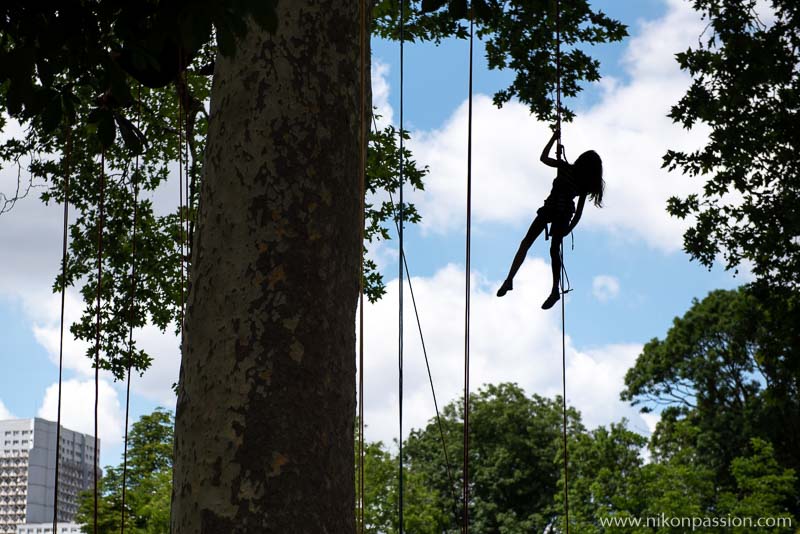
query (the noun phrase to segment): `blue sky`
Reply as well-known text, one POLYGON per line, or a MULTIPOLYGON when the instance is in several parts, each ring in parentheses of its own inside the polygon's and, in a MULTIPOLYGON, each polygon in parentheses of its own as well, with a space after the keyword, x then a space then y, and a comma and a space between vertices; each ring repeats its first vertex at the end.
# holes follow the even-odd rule
MULTIPOLYGON (((688 80, 675 66, 672 56, 695 41, 703 26, 686 1, 676 0, 604 0, 591 4, 628 25, 631 37, 620 43, 595 47, 590 52, 601 61, 602 82, 589 87, 571 104, 579 115, 574 124, 564 126, 564 141, 570 158, 592 147, 603 157, 608 186, 606 208, 590 208, 575 233, 575 250, 568 250, 566 259, 573 290, 567 299, 568 400, 581 410, 589 427, 629 417, 631 427, 646 434, 655 422, 617 400, 624 372, 632 364, 643 343, 665 334, 673 318, 711 290, 737 286, 741 281, 718 269, 708 272, 681 252, 681 223, 666 216, 664 201, 671 194, 695 191, 700 184, 660 169, 660 158, 666 149, 702 144, 706 131, 684 132, 663 116, 685 88, 688 80)), ((473 385, 504 380, 519 382, 528 392, 553 395, 560 391, 560 307, 544 313, 539 307, 549 291, 547 245, 537 241, 515 283, 515 290, 502 300, 493 296, 535 211, 549 191, 552 174, 538 163, 538 155, 549 134, 547 125, 537 123, 518 102, 495 110, 488 98, 512 78, 509 73, 486 71, 481 46, 476 44, 473 263, 473 385)), ((414 137, 410 145, 420 163, 431 166, 424 194, 411 194, 425 221, 406 233, 407 252, 441 404, 460 394, 463 347, 464 224, 463 213, 466 148, 465 118, 467 43, 452 40, 440 46, 413 44, 406 48, 405 120, 414 137)), ((29 198, 0 218, 0 243, 4 252, 0 300, 0 417, 53 416, 57 370, 58 298, 49 293, 59 258, 60 210, 29 198)), ((366 415, 369 438, 390 441, 396 434, 397 242, 374 245, 372 255, 384 271, 390 290, 381 303, 367 307, 366 415)), ((176 338, 148 329, 136 335, 156 358, 154 370, 133 382, 132 417, 175 403, 169 387, 176 380, 179 360, 176 338)), ((88 431, 92 427, 93 376, 81 346, 68 339, 64 422, 73 429, 88 431)), ((406 428, 423 424, 434 413, 410 306, 406 318, 406 428)), ((386 120, 398 120, 398 44, 378 41, 373 44, 375 102, 386 120)), ((105 377, 101 398, 102 463, 117 463, 121 449, 124 388, 105 377)), ((68 317, 76 317, 80 308, 77 292, 69 294, 68 317)), ((13 174, 5 168, 0 176, 0 190, 8 192, 13 174)))

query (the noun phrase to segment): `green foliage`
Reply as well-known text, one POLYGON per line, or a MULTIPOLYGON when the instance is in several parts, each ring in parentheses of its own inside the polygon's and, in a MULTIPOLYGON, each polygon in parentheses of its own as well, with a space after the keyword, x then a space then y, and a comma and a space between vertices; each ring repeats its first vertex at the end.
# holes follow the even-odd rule
MULTIPOLYGON (((665 462, 648 464, 643 467, 640 477, 641 484, 638 496, 641 511, 636 514, 640 517, 696 518, 715 517, 717 513, 713 505, 715 479, 712 471, 694 461, 695 457, 691 449, 684 449, 681 454, 665 462)), ((683 527, 674 527, 670 525, 663 525, 655 529, 642 529, 630 532, 657 532, 661 534, 681 534, 687 530, 683 527)))
MULTIPOLYGON (((635 365, 627 373, 622 398, 642 405, 645 411, 655 405, 665 406, 650 445, 654 460, 669 464, 676 458, 691 458, 691 469, 707 469, 719 490, 734 491, 739 482, 734 465, 742 450, 747 450, 754 437, 774 444, 776 458, 781 465, 796 470, 800 463, 799 450, 800 401, 798 395, 798 327, 797 296, 785 291, 763 293, 754 287, 730 291, 714 291, 701 301, 696 301, 683 317, 676 318, 664 340, 654 339, 645 346, 635 365)), ((796 496, 790 510, 796 513, 798 505, 796 496)))
MULTIPOLYGON (((736 492, 726 493, 720 496, 719 505, 722 510, 733 516, 744 517, 761 517, 768 516, 776 518, 781 517, 790 519, 794 522, 792 514, 787 512, 787 504, 792 502, 796 480, 795 472, 790 469, 785 469, 779 465, 775 458, 772 444, 754 437, 750 444, 750 455, 737 457, 732 463, 731 470, 736 481, 736 492)), ((764 532, 793 532, 792 528, 773 528, 764 532)), ((733 532, 749 532, 750 530, 739 528, 733 532)))
POLYGON ((702 122, 711 128, 708 145, 694 152, 667 151, 663 166, 706 179, 703 194, 669 199, 668 210, 674 216, 694 220, 684 236, 684 247, 691 256, 709 267, 722 254, 727 269, 734 269, 743 264, 751 267, 757 278, 769 284, 798 288, 800 280, 800 168, 797 153, 800 148, 800 139, 797 134, 797 111, 800 100, 800 36, 800 20, 796 1, 790 0, 773 0, 767 9, 774 10, 775 19, 766 26, 758 17, 755 0, 732 2, 717 0, 695 0, 694 6, 710 23, 696 46, 676 55, 678 62, 693 78, 692 86, 669 114, 686 129, 702 122))
MULTIPOLYGON (((81 319, 70 328, 76 338, 89 341, 96 337, 97 269, 101 167, 97 155, 103 151, 103 255, 101 293, 101 367, 112 371, 119 380, 124 377, 129 366, 142 371, 149 366, 150 356, 128 342, 128 326, 139 328, 150 322, 163 330, 178 323, 181 311, 181 280, 186 291, 186 278, 181 275, 182 244, 193 231, 193 224, 181 226, 181 217, 193 221, 196 215, 207 121, 202 102, 209 98, 210 80, 191 71, 186 73, 180 91, 172 87, 160 90, 143 88, 137 92, 137 107, 142 109, 135 122, 147 141, 140 155, 135 155, 120 141, 102 151, 87 117, 92 113, 89 104, 77 108, 77 124, 69 130, 59 130, 55 139, 36 148, 49 157, 33 161, 29 168, 32 175, 47 184, 41 197, 45 201, 64 202, 64 168, 70 166, 69 195, 71 214, 69 256, 65 278, 57 277, 53 291, 59 291, 63 285, 80 285, 85 305, 81 319), (170 164, 180 156, 177 124, 179 91, 183 96, 187 119, 184 125, 185 176, 189 207, 170 213, 153 205, 153 195, 167 180, 170 164), (60 159, 56 157, 59 145, 71 145, 60 159), (131 276, 135 249, 136 276, 131 276), (137 218, 134 238, 134 210, 137 218)), ((36 131, 28 131, 25 145, 37 146, 41 139, 36 131)), ((198 61, 203 62, 211 56, 212 50, 207 48, 198 61)), ((90 343, 86 356, 94 358, 94 344, 90 343)), ((183 252, 185 267, 190 263, 187 254, 183 252)))
MULTIPOLYGON (((676 418, 668 409, 652 441, 661 443, 647 462, 641 454, 648 439, 628 429, 626 421, 588 431, 581 425, 579 413, 569 408, 568 425, 570 531, 586 533, 682 534, 690 529, 679 521, 719 522, 737 519, 780 518, 794 520, 797 495, 795 470, 784 466, 770 442, 759 438, 747 439, 726 465, 708 462, 708 454, 697 450, 697 443, 708 449, 712 440, 730 439, 698 425, 693 417, 676 418), (641 520, 640 526, 609 525, 608 521, 641 520)), ((563 453, 561 437, 561 400, 527 396, 514 383, 486 387, 473 396, 470 420, 470 529, 479 532, 565 532, 563 500, 563 453)), ((450 403, 442 410, 442 429, 448 450, 452 480, 448 475, 438 423, 432 419, 424 429, 413 430, 405 443, 405 529, 409 532, 458 532, 461 518, 462 408, 460 403, 450 403)), ((397 532, 397 458, 379 442, 366 447, 365 477, 366 532, 397 532)), ((711 532, 715 526, 695 531, 711 532)), ((773 532, 790 532, 778 527, 773 532)))
MULTIPOLYGON (((560 450, 561 422, 561 404, 559 399, 551 400, 537 396, 527 397, 519 385, 507 384, 487 385, 472 397, 470 416, 470 512, 471 524, 476 532, 502 532, 541 531, 554 520, 553 499, 559 474, 556 458, 560 450)), ((431 420, 425 428, 412 431, 404 449, 411 472, 421 473, 426 485, 436 489, 441 498, 439 506, 447 521, 437 525, 438 531, 456 532, 462 512, 461 495, 462 491, 463 425, 463 402, 447 404, 442 411, 442 427, 450 461, 452 480, 448 477, 439 429, 435 420, 431 420)), ((577 412, 569 410, 570 433, 582 431, 577 412)))
MULTIPOLYGON (((642 507, 641 495, 643 480, 641 451, 647 442, 645 438, 627 429, 625 420, 618 424, 611 424, 610 428, 600 427, 591 431, 571 434, 568 442, 569 474, 570 530, 587 534, 603 532, 599 519, 614 516, 637 516, 642 507)), ((559 472, 563 473, 554 496, 555 508, 558 513, 560 528, 565 530, 563 522, 564 512, 563 492, 564 488, 563 457, 560 453, 557 457, 559 472)))
MULTIPOLYGON (((404 36, 407 41, 440 41, 446 37, 467 38, 469 19, 474 16, 476 35, 486 42, 486 59, 490 69, 512 69, 516 75, 511 85, 495 93, 494 102, 499 107, 515 98, 527 105, 540 121, 555 121, 554 95, 557 81, 556 54, 556 2, 552 0, 537 1, 513 0, 509 1, 481 0, 473 2, 474 14, 469 10, 466 0, 445 0, 415 1, 405 0, 404 36)), ((561 40, 561 85, 563 97, 575 97, 581 90, 581 82, 599 81, 599 63, 584 51, 587 45, 619 41, 627 35, 626 26, 598 11, 593 11, 586 0, 561 2, 560 22, 561 40)), ((380 0, 374 10, 376 33, 384 38, 399 39, 399 7, 391 0, 380 0)), ((565 120, 571 120, 574 114, 562 104, 565 120)))
POLYGON ((162 87, 172 82, 216 37, 221 53, 229 55, 235 53, 235 40, 246 32, 248 16, 270 31, 276 28, 276 0, 229 0, 222 2, 206 0, 183 0, 179 2, 128 2, 117 0, 105 0, 100 4, 71 1, 45 4, 14 1, 3 3, 0 12, 0 81, 3 106, 10 116, 22 122, 34 121, 44 135, 52 134, 63 122, 75 124, 75 110, 90 94, 94 100, 89 122, 96 126, 98 136, 104 148, 112 146, 118 124, 132 149, 137 144, 133 126, 123 113, 135 114, 134 80, 148 87, 162 87))
MULTIPOLYGON (((378 241, 391 239, 391 230, 399 228, 400 211, 399 200, 396 204, 393 195, 398 194, 400 183, 399 173, 401 157, 399 147, 400 133, 392 124, 378 131, 377 126, 370 134, 367 156, 365 189, 367 194, 365 201, 365 249, 364 280, 365 294, 371 302, 375 302, 386 293, 382 275, 378 272, 376 264, 366 256, 367 251, 366 244, 378 241), (389 228, 387 224, 391 219, 393 228, 389 228)), ((415 190, 424 190, 423 178, 429 173, 428 167, 419 167, 405 144, 402 155, 404 182, 415 190)), ((403 219, 405 223, 417 224, 422 219, 414 204, 403 202, 403 219)), ((409 131, 403 131, 402 135, 405 142, 410 139, 409 131)))
MULTIPOLYGON (((389 534, 399 532, 398 496, 399 488, 399 470, 397 457, 388 451, 381 442, 365 444, 365 489, 364 532, 372 534, 384 533, 389 534)), ((440 509, 441 498, 435 489, 426 485, 421 474, 404 468, 404 531, 425 534, 441 534, 442 530, 437 527, 447 521, 446 513, 440 509)))
MULTIPOLYGON (((131 427, 128 439, 128 456, 125 489, 125 531, 134 534, 162 534, 169 531, 170 505, 172 482, 173 448, 173 418, 171 413, 160 408, 150 414, 143 416, 131 427)), ((100 483, 100 492, 98 504, 98 534, 110 534, 119 532, 122 516, 123 466, 108 467, 100 483)), ((92 492, 85 492, 80 497, 76 521, 82 525, 83 532, 89 533, 94 532, 94 498, 92 492)))
MULTIPOLYGON (((685 416, 697 430, 692 444, 701 456, 703 464, 711 467, 720 477, 724 477, 732 460, 756 431, 758 414, 763 408, 759 395, 765 378, 754 357, 756 322, 746 319, 757 305, 754 298, 744 291, 719 291, 711 293, 700 302, 696 301, 681 319, 677 317, 664 340, 654 339, 645 346, 634 367, 629 370, 625 377, 626 388, 622 393, 623 400, 672 406, 673 410, 664 413, 655 443, 662 442, 661 433, 680 428, 677 419, 685 416)), ((656 451, 657 455, 669 456, 666 452, 656 451)), ((687 444, 681 438, 681 448, 687 444)))

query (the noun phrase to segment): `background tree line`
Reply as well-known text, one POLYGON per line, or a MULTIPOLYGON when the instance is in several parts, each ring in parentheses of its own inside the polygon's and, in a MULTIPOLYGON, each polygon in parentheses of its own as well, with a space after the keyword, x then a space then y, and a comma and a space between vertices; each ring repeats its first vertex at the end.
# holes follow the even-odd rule
MULTIPOLYGON (((628 373, 622 398, 664 407, 656 430, 649 439, 629 429, 625 420, 588 430, 575 409, 568 409, 569 486, 571 529, 577 532, 682 532, 681 528, 607 528, 601 521, 616 517, 696 516, 783 517, 795 521, 800 514, 797 468, 796 421, 786 420, 787 407, 776 398, 772 384, 777 382, 762 373, 759 363, 774 345, 774 334, 751 326, 764 321, 765 308, 744 290, 714 291, 675 321, 665 338, 651 340, 628 373)), ((513 383, 487 385, 472 397, 470 468, 470 514, 475 532, 521 533, 563 530, 562 401, 529 394, 513 383)), ((462 447, 462 404, 459 400, 442 409, 442 428, 451 464, 445 463, 439 427, 433 418, 425 428, 413 430, 405 442, 405 531, 419 533, 459 532, 461 467, 462 447)), ((133 424, 130 434, 126 506, 127 528, 132 532, 152 533, 167 532, 173 448, 172 419, 170 412, 158 410, 133 424)), ((397 498, 398 474, 394 450, 379 442, 366 444, 365 532, 398 532, 397 498)), ((121 470, 120 466, 106 469, 99 508, 101 532, 118 532, 121 518, 121 470)), ((93 497, 87 492, 81 503, 79 518, 91 532, 93 497)), ((788 528, 774 528, 771 532, 794 532, 788 528)))

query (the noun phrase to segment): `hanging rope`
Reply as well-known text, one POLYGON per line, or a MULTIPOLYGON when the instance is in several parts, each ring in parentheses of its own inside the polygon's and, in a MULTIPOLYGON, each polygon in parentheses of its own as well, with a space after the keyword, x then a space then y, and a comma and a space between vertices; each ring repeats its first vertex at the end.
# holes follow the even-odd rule
MULTIPOLYGON (((562 427, 564 474, 564 496, 565 528, 566 534, 569 534, 568 452, 567 443, 567 420, 566 387, 565 312, 566 293, 570 290, 565 285, 568 280, 564 261, 563 238, 559 250, 561 265, 561 294, 562 330, 562 408, 563 422, 562 427)), ((561 100, 561 45, 560 22, 560 0, 556 0, 556 82, 557 86, 556 95, 557 148, 557 160, 561 161, 564 151, 561 136, 561 115, 562 111, 561 100)))
POLYGON ((399 464, 399 534, 403 534, 404 528, 403 512, 404 508, 403 444, 403 313, 404 281, 403 261, 404 249, 404 201, 403 196, 404 174, 404 36, 405 0, 400 0, 400 109, 399 172, 399 250, 400 254, 399 267, 399 315, 398 356, 399 382, 398 386, 399 394, 399 454, 398 458, 399 464))
POLYGON ((181 346, 183 342, 183 338, 185 307, 185 274, 184 270, 185 264, 184 260, 185 256, 184 243, 185 245, 184 226, 184 199, 183 156, 183 100, 181 96, 181 83, 182 63, 183 59, 179 50, 178 59, 178 77, 176 83, 176 91, 178 99, 178 149, 179 171, 179 220, 180 224, 179 235, 179 256, 180 278, 180 324, 181 346))
MULTIPOLYGON (((139 153, 135 157, 134 171, 132 182, 134 196, 133 201, 133 212, 132 233, 131 284, 132 284, 129 308, 128 364, 126 382, 126 400, 122 482, 121 513, 120 533, 124 534, 125 529, 126 511, 127 460, 128 448, 128 433, 130 405, 131 377, 133 354, 133 322, 134 322, 137 267, 136 262, 136 245, 138 214, 138 203, 139 153)), ((137 129, 141 127, 141 83, 138 88, 137 129)))
POLYGON ((185 209, 185 226, 184 231, 185 253, 182 259, 182 264, 185 268, 186 280, 188 286, 191 252, 192 248, 190 228, 192 216, 192 199, 190 195, 190 189, 191 173, 189 160, 191 152, 190 147, 191 142, 189 136, 190 131, 189 124, 190 119, 189 108, 191 104, 190 96, 186 73, 186 67, 181 72, 180 78, 182 90, 179 95, 183 104, 184 113, 182 127, 184 129, 185 141, 183 145, 184 151, 184 163, 185 167, 184 180, 186 204, 185 209))
POLYGON ((463 448, 463 530, 464 534, 468 534, 469 530, 469 418, 470 408, 469 389, 470 367, 470 316, 471 234, 472 175, 473 87, 473 48, 474 20, 472 6, 470 4, 469 71, 468 94, 468 132, 467 155, 467 192, 466 215, 466 240, 465 261, 466 265, 465 298, 465 331, 464 354, 464 407, 463 448))
MULTIPOLYGON (((440 412, 438 406, 431 370, 419 314, 413 289, 412 279, 405 252, 403 252, 402 259, 411 297, 422 348, 430 385, 436 416, 437 424, 443 449, 443 454, 445 459, 446 469, 454 504, 454 517, 457 522, 459 513, 458 515, 457 507, 458 501, 455 494, 455 480, 452 475, 452 470, 440 412)), ((398 213, 398 207, 395 203, 391 192, 389 192, 391 211, 394 214, 398 213)), ((372 122, 375 132, 380 131, 373 113, 372 122)), ((395 226, 399 234, 399 225, 396 218, 395 226)))
POLYGON ((68 230, 70 161, 72 144, 71 127, 67 124, 64 164, 64 200, 62 246, 61 294, 60 315, 59 362, 57 414, 55 475, 54 492, 53 532, 56 532, 58 519, 59 487, 61 448, 61 415, 62 393, 64 329, 65 300, 68 252, 68 230))
POLYGON ((96 329, 95 358, 95 392, 94 415, 94 456, 93 460, 94 500, 93 520, 94 534, 98 534, 98 469, 97 464, 99 462, 98 453, 99 448, 98 427, 100 350, 101 340, 101 308, 103 240, 105 190, 105 148, 101 148, 101 155, 100 191, 99 208, 97 280, 97 306, 96 329))
POLYGON ((359 244, 360 250, 359 301, 359 350, 358 377, 358 408, 359 430, 359 493, 358 506, 359 530, 361 534, 365 533, 364 515, 365 461, 364 386, 364 245, 366 173, 367 151, 367 100, 366 95, 367 87, 366 83, 367 69, 366 61, 367 31, 366 0, 361 0, 359 4, 360 16, 360 107, 359 115, 360 119, 360 159, 359 163, 360 179, 360 209, 361 219, 359 244))
MULTIPOLYGON (((421 343, 424 359, 429 380, 435 410, 437 425, 443 450, 445 464, 451 495, 453 499, 453 508, 454 518, 457 523, 459 515, 457 509, 458 501, 455 491, 455 480, 452 475, 452 470, 442 421, 439 409, 426 346, 420 318, 413 288, 412 279, 405 253, 402 259, 404 265, 413 307, 421 343)), ((396 209, 391 193, 389 193, 390 203, 393 214, 396 209)))

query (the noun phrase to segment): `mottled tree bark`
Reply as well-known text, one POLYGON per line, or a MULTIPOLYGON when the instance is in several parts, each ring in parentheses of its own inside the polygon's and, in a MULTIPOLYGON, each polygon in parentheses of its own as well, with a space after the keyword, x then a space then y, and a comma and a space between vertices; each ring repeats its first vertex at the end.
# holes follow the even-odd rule
POLYGON ((359 96, 359 2, 348 0, 325 1, 293 0, 279 3, 279 28, 274 35, 253 27, 232 58, 218 58, 213 84, 205 176, 193 253, 176 421, 176 448, 172 529, 175 534, 224 533, 354 532, 354 482, 353 449, 355 317, 360 259, 359 96))

